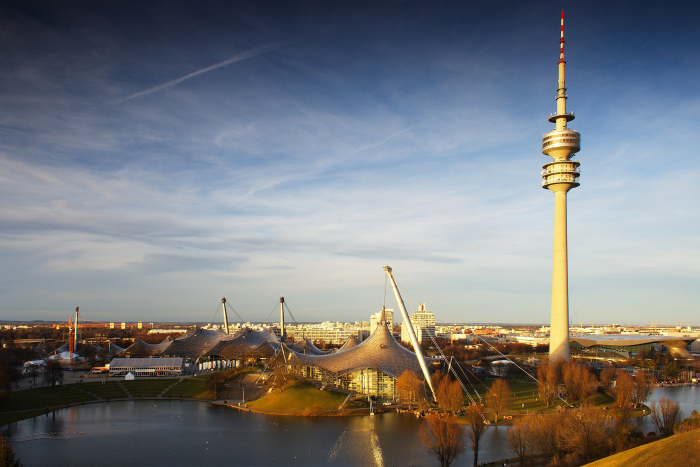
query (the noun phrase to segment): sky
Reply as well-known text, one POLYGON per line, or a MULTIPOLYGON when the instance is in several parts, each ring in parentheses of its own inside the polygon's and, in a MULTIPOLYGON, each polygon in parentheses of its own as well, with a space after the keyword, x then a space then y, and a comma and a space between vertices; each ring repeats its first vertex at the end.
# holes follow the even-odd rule
POLYGON ((579 323, 700 325, 700 163, 696 154, 700 112, 700 7, 696 2, 522 1, 224 2, 142 1, 82 2, 2 1, 0 16, 0 320, 66 320, 77 305, 84 319, 99 321, 220 321, 221 296, 247 321, 266 321, 282 294, 297 321, 365 321, 383 305, 397 309, 389 287, 385 296, 384 264, 393 268, 410 312, 426 301, 439 322, 549 323, 550 308, 554 195, 541 187, 541 166, 551 159, 541 153, 541 137, 553 128, 546 116, 555 111, 560 11, 565 9, 568 108, 577 115, 569 127, 581 132, 581 186, 568 193, 570 320, 579 323))

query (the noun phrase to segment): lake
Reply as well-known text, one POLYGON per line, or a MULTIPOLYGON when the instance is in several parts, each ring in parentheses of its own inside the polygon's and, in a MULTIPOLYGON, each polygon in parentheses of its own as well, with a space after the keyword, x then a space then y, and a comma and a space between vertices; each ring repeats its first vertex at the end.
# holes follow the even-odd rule
MULTIPOLYGON (((112 466, 137 465, 162 466, 212 466, 225 465, 248 466, 285 465, 374 466, 413 466, 436 465, 437 461, 421 446, 419 434, 422 421, 411 415, 394 413, 360 417, 315 418, 270 416, 214 406, 205 402, 153 401, 137 400, 86 405, 59 410, 51 414, 7 425, 2 430, 25 466, 60 467, 70 464, 112 466)), ((479 461, 491 461, 513 456, 507 450, 506 438, 507 427, 489 427, 482 440, 479 461)), ((695 409, 699 410, 700 387, 657 387, 649 400, 665 397, 679 401, 686 417, 695 409)), ((634 422, 645 432, 653 430, 649 416, 634 422)), ((471 464, 472 452, 468 447, 458 462, 471 464)))

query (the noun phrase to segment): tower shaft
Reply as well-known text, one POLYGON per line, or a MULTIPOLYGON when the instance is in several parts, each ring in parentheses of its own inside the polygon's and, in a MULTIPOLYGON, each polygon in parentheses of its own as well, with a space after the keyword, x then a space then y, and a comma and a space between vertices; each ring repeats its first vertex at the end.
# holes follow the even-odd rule
POLYGON ((554 242, 553 253, 553 264, 551 310, 550 345, 550 360, 555 361, 560 357, 569 361, 569 323, 568 278, 567 226, 567 191, 557 191, 555 196, 554 242))
POLYGON ((558 66, 557 112, 549 116, 548 120, 556 125, 554 129, 543 136, 543 154, 553 157, 553 161, 544 165, 542 174, 543 180, 542 187, 555 193, 554 239, 550 337, 550 360, 555 361, 559 358, 566 360, 570 359, 569 335, 568 265, 567 218, 567 192, 571 189, 579 186, 580 162, 570 160, 574 154, 580 150, 580 134, 568 128, 567 124, 575 118, 574 113, 567 113, 566 104, 567 99, 565 78, 564 31, 564 14, 562 10, 561 20, 560 56, 558 66))

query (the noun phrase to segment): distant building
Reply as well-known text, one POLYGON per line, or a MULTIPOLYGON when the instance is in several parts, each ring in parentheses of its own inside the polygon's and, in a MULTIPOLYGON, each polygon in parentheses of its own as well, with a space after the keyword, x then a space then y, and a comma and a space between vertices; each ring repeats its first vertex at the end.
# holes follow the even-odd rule
MULTIPOLYGON (((436 337, 435 326, 435 316, 433 312, 426 309, 425 303, 419 303, 419 310, 414 312, 410 319, 419 342, 420 344, 425 340, 429 340, 436 337)), ((406 323, 402 323, 401 340, 405 342, 410 342, 410 337, 406 323)))

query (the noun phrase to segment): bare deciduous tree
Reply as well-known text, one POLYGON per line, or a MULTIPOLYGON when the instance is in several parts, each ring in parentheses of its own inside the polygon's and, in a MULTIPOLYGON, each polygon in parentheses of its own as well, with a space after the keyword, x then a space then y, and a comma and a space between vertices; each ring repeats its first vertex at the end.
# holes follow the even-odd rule
POLYGON ((433 387, 436 388, 436 397, 438 405, 450 414, 455 414, 461 410, 464 404, 463 393, 462 388, 458 381, 451 379, 449 375, 436 372, 433 376, 433 387))
POLYGON ((456 457, 464 451, 464 432, 462 428, 455 420, 453 416, 439 417, 434 415, 425 418, 425 422, 421 427, 420 436, 421 442, 426 448, 434 454, 440 462, 442 467, 448 467, 456 457))
POLYGON ((551 413, 537 416, 532 418, 531 422, 532 426, 530 433, 533 439, 532 442, 534 452, 540 457, 545 459, 554 460, 558 459, 560 453, 559 440, 559 435, 563 413, 551 413))
POLYGON ((655 381, 654 377, 647 372, 639 370, 634 373, 635 390, 633 398, 635 408, 641 407, 653 390, 652 385, 655 381))
POLYGON ((616 379, 615 378, 616 373, 615 369, 610 367, 605 367, 602 371, 600 375, 600 382, 604 389, 606 391, 610 390, 612 385, 612 381, 616 379))
POLYGON ((58 383, 62 382, 64 376, 59 362, 55 360, 52 360, 47 362, 47 363, 43 370, 43 382, 44 382, 52 386, 54 386, 58 383))
POLYGON ((629 411, 630 401, 634 394, 635 388, 634 382, 631 376, 626 371, 619 370, 616 375, 616 379, 614 391, 615 404, 619 409, 620 418, 624 419, 629 418, 629 411))
POLYGON ((533 435, 532 418, 525 416, 516 418, 507 433, 507 440, 510 451, 517 456, 521 467, 523 467, 526 459, 534 454, 535 438, 533 435))
POLYGON ((538 389, 540 397, 546 402, 547 409, 550 407, 552 402, 556 397, 558 393, 558 386, 561 381, 560 371, 561 365, 560 363, 547 362, 547 363, 539 367, 537 371, 538 379, 538 389))
POLYGON ((417 402, 420 407, 421 405, 421 401, 425 401, 426 398, 424 386, 423 382, 414 371, 406 370, 401 375, 396 382, 397 391, 401 402, 410 405, 417 402))
POLYGON ((495 422, 497 423, 499 414, 503 413, 507 408, 511 399, 511 391, 507 382, 502 379, 496 379, 486 395, 486 405, 495 413, 495 422))
POLYGON ((563 379, 566 386, 567 398, 574 401, 583 400, 593 392, 595 381, 596 383, 595 377, 585 366, 569 361, 563 365, 563 379))
POLYGON ((577 457, 584 464, 608 454, 611 450, 611 443, 613 431, 611 420, 606 417, 603 410, 594 406, 585 406, 580 409, 569 411, 563 416, 559 439, 560 446, 562 450, 577 457))
POLYGON ((675 427, 681 421, 682 416, 679 404, 666 398, 662 398, 657 402, 652 402, 650 406, 652 422, 662 436, 668 436, 673 434, 675 427))
POLYGON ((482 437, 487 427, 484 420, 483 407, 479 404, 472 404, 467 407, 465 416, 469 425, 468 434, 470 441, 470 446, 474 453, 473 467, 477 467, 480 438, 482 437))

